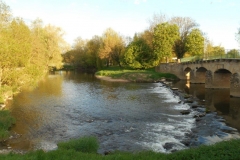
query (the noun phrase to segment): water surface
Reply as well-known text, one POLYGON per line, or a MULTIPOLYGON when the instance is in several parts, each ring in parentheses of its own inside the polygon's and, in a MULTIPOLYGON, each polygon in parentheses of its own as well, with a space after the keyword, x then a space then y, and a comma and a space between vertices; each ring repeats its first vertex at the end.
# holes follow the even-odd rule
MULTIPOLYGON (((13 99, 12 103, 8 106, 17 121, 11 131, 15 136, 8 143, 13 149, 20 150, 26 150, 41 149, 48 150, 55 149, 57 142, 90 135, 98 138, 100 145, 99 152, 118 150, 127 151, 153 150, 160 152, 169 152, 188 148, 184 142, 191 140, 201 143, 206 143, 214 139, 221 140, 225 137, 231 137, 235 135, 237 131, 232 127, 239 129, 239 114, 230 115, 230 107, 221 106, 222 102, 214 102, 210 109, 216 111, 211 118, 215 118, 211 122, 222 123, 222 126, 229 128, 226 133, 218 124, 215 129, 212 125, 200 129, 193 117, 198 111, 194 110, 188 115, 183 115, 179 112, 190 108, 189 104, 179 103, 179 97, 173 95, 171 90, 160 83, 130 83, 108 82, 96 79, 93 75, 71 72, 57 72, 48 76, 45 80, 40 82, 38 87, 32 91, 24 90, 13 99), (220 111, 231 127, 226 126, 219 116, 218 111, 220 111), (193 130, 195 137, 193 137, 193 130)), ((197 87, 200 91, 187 88, 185 82, 179 82, 174 85, 200 98, 200 102, 204 100, 207 94, 201 87, 197 87)), ((235 105, 234 111, 238 110, 239 106, 235 105)), ((209 118, 205 123, 210 123, 209 118)), ((239 103, 237 99, 235 104, 239 103)))

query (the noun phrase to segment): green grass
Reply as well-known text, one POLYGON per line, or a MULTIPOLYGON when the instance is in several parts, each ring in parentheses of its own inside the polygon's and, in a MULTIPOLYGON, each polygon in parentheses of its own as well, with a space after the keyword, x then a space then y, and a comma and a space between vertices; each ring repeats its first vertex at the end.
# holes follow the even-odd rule
POLYGON ((75 140, 71 140, 68 142, 62 142, 58 144, 59 148, 56 150, 47 152, 41 151, 43 150, 33 151, 22 155, 18 154, 11 153, 4 155, 0 155, 0 160, 240 160, 240 140, 223 141, 214 145, 208 146, 201 146, 196 148, 188 149, 169 154, 158 153, 151 151, 145 151, 134 153, 125 152, 121 152, 117 151, 109 154, 110 155, 102 155, 97 153, 96 149, 98 146, 96 138, 90 137, 85 137, 75 140))
POLYGON ((111 77, 117 79, 125 79, 134 82, 152 82, 160 80, 164 78, 172 80, 174 80, 178 79, 175 75, 168 73, 162 73, 156 72, 154 68, 143 70, 135 70, 127 68, 111 67, 107 67, 109 68, 104 68, 104 69, 97 72, 95 74, 99 76, 106 76, 111 77))
POLYGON ((78 152, 89 153, 96 153, 98 149, 99 146, 98 143, 97 139, 94 137, 85 137, 75 140, 71 140, 67 142, 62 142, 58 144, 58 148, 61 150, 70 150, 72 149, 78 152))
POLYGON ((8 129, 15 123, 15 119, 11 116, 9 111, 7 110, 1 110, 0 113, 0 141, 8 137, 9 135, 8 129))

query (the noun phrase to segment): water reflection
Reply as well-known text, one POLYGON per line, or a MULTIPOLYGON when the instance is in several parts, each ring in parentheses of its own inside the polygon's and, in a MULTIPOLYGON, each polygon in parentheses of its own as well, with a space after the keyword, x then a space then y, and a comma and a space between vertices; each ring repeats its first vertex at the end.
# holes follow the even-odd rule
POLYGON ((239 113, 240 107, 240 98, 236 98, 230 97, 230 90, 228 89, 205 89, 205 84, 190 84, 189 82, 185 81, 179 81, 173 84, 173 86, 182 90, 188 94, 190 94, 199 99, 199 104, 204 104, 206 108, 213 112, 217 112, 217 114, 222 116, 226 121, 227 124, 234 128, 238 129, 239 132, 240 130, 240 111, 239 113))

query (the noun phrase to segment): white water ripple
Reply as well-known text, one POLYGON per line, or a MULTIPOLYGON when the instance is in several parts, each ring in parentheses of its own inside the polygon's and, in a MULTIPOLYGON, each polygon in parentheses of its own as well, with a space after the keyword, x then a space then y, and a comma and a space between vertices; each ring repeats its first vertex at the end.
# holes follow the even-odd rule
POLYGON ((147 124, 147 131, 142 134, 143 139, 146 139, 140 144, 143 146, 147 149, 149 149, 158 152, 164 152, 168 153, 174 150, 180 150, 188 148, 180 141, 183 141, 185 137, 186 134, 191 132, 191 130, 195 125, 195 120, 192 115, 195 113, 192 113, 188 115, 182 115, 179 110, 186 110, 191 108, 188 104, 179 104, 180 99, 178 96, 174 96, 169 88, 159 86, 155 86, 157 87, 151 89, 150 92, 159 94, 159 98, 163 98, 164 103, 166 103, 166 105, 170 103, 171 104, 170 108, 173 110, 178 111, 179 114, 168 114, 162 113, 163 117, 167 117, 167 121, 162 122, 152 123, 147 124), (165 146, 166 144, 170 144, 171 147, 168 151, 165 146))

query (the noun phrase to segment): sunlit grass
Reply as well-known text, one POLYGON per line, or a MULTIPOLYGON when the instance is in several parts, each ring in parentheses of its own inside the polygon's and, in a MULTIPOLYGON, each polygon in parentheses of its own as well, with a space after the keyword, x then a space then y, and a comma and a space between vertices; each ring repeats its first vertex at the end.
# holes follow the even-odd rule
POLYGON ((104 69, 97 72, 96 71, 96 75, 101 76, 106 76, 111 77, 117 79, 125 79, 131 81, 148 82, 158 81, 159 80, 164 78, 167 79, 174 80, 178 79, 175 75, 168 73, 160 73, 155 71, 154 68, 143 70, 138 70, 128 69, 117 67, 107 67, 109 68, 104 68, 104 69))
POLYGON ((96 137, 85 137, 75 140, 71 140, 67 142, 62 142, 58 144, 58 148, 61 150, 74 150, 78 152, 89 153, 97 153, 97 152, 99 145, 96 137))
POLYGON ((47 152, 41 151, 43 150, 34 151, 24 154, 18 154, 10 153, 6 155, 0 155, 0 159, 7 160, 27 160, 25 159, 34 160, 93 160, 240 160, 240 140, 223 141, 214 145, 208 146, 202 146, 195 148, 183 150, 168 154, 163 153, 159 153, 151 151, 145 151, 133 153, 127 152, 123 152, 117 151, 110 153, 107 155, 98 154, 97 151, 98 144, 97 143, 97 139, 92 137, 85 137, 75 140, 71 140, 68 142, 62 142, 58 144, 59 148, 56 150, 47 152))

